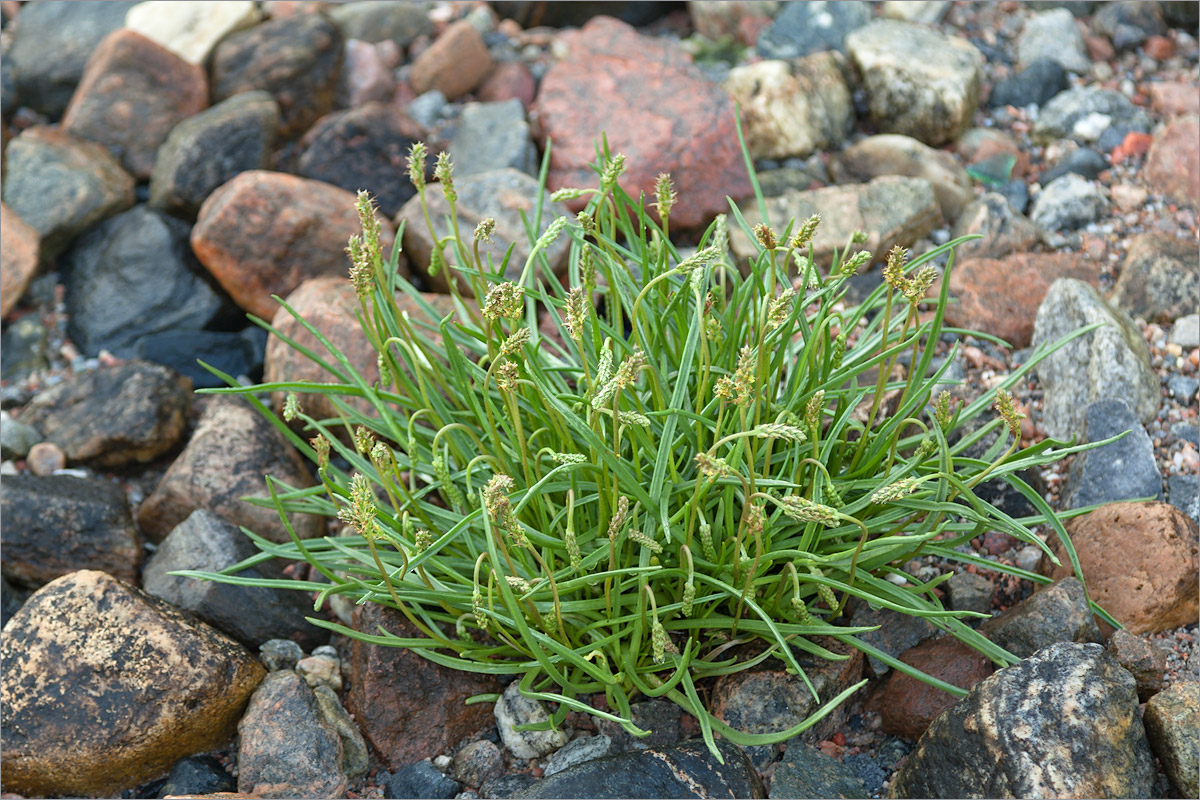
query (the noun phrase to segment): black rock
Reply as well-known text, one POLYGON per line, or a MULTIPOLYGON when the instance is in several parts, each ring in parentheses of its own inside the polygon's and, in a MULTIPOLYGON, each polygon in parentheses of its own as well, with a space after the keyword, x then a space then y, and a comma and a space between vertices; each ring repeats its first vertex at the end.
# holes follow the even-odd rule
POLYGON ((1070 173, 1078 174, 1090 180, 1096 178, 1100 172, 1109 169, 1110 165, 1103 155, 1089 148, 1078 148, 1057 164, 1042 175, 1040 181, 1044 187, 1057 178, 1070 173))
POLYGON ((1193 475, 1177 475, 1168 477, 1168 499, 1171 504, 1185 513, 1195 521, 1200 522, 1200 477, 1193 475))
POLYGON ((1038 592, 999 615, 984 622, 978 629, 981 634, 1020 658, 1026 658, 1044 647, 1061 642, 1102 642, 1101 634, 1093 616, 1081 583, 1075 577, 1068 577, 1038 592))
POLYGON ((1151 36, 1165 34, 1167 29, 1160 4, 1152 0, 1119 0, 1115 2, 1103 3, 1093 18, 1092 23, 1095 30, 1109 38, 1118 51, 1135 48, 1151 36))
POLYGON ((757 50, 764 59, 795 59, 817 52, 833 49, 845 52, 844 41, 850 32, 865 25, 870 21, 871 13, 868 3, 846 0, 842 2, 786 3, 771 25, 761 33, 757 41, 757 50))
POLYGON ((449 150, 454 157, 455 175, 463 175, 510 167, 535 176, 538 168, 537 151, 530 137, 530 130, 520 100, 513 98, 507 101, 486 103, 470 103, 463 107, 449 150))
POLYGON ((406 766, 390 776, 386 782, 384 797, 397 799, 418 798, 430 798, 434 800, 442 800, 455 797, 460 789, 460 784, 446 776, 435 768, 428 759, 406 766))
POLYGON ((649 737, 635 737, 626 731, 618 724, 608 720, 597 719, 597 731, 610 737, 610 753, 614 754, 632 750, 640 750, 671 745, 680 741, 680 708, 672 702, 661 700, 646 700, 631 704, 630 711, 633 722, 640 728, 650 732, 649 737))
POLYGON ((1124 400, 1111 399, 1093 402, 1085 411, 1085 437, 1088 442, 1095 442, 1129 431, 1123 438, 1101 447, 1078 454, 1073 462, 1067 481, 1062 505, 1067 509, 1145 497, 1162 498, 1162 482, 1149 435, 1124 400))
POLYGON ((0 349, 3 353, 2 365, 0 375, 6 380, 16 380, 24 377, 36 370, 48 368, 48 363, 45 352, 48 332, 35 315, 25 315, 9 326, 0 339, 0 349))
POLYGON ((156 796, 160 798, 170 795, 195 795, 236 791, 236 781, 213 756, 206 755, 183 758, 173 766, 166 780, 162 785, 156 796))
MULTIPOLYGON (((1002 479, 992 479, 976 486, 974 490, 977 497, 988 502, 1008 515, 1015 518, 1034 515, 1035 510, 1029 500, 1010 484, 1002 479)), ((969 458, 985 459, 988 451, 995 442, 998 434, 991 434, 976 441, 964 451, 963 455, 969 458)), ((995 413, 989 410, 980 415, 968 425, 951 435, 952 444, 995 418, 995 413)), ((1026 482, 1036 491, 1044 492, 1044 483, 1036 470, 1026 469, 1016 475, 1026 482)), ((975 344, 987 353, 988 343, 980 341, 975 344)), ((988 354, 994 357, 1000 354, 988 354)))
POLYGON ((1200 5, 1192 0, 1161 0, 1161 6, 1165 21, 1173 27, 1180 28, 1189 32, 1194 32, 1200 23, 1200 5))
POLYGON ((882 791, 884 781, 887 777, 888 772, 881 767, 876 759, 865 753, 855 753, 847 755, 843 758, 842 763, 862 784, 868 796, 874 796, 882 791))
POLYGON ((199 329, 234 318, 237 312, 231 303, 209 284, 189 245, 190 226, 143 204, 105 221, 79 238, 62 259, 67 276, 68 333, 75 344, 90 357, 105 348, 121 359, 135 356, 134 341, 144 335, 181 328, 199 329))
POLYGON ((1056 61, 1041 57, 1030 64, 1020 72, 998 82, 993 88, 987 106, 993 108, 1009 105, 1017 107, 1023 107, 1033 104, 1042 105, 1067 87, 1066 70, 1056 61))
POLYGON ((863 782, 843 763, 794 739, 788 744, 782 760, 773 775, 769 798, 865 798, 869 797, 863 782))
POLYGON ((493 798, 500 799, 513 797, 537 781, 530 775, 519 773, 517 774, 503 775, 484 782, 479 788, 479 793, 482 798, 493 798))
POLYGON ((268 335, 262 328, 254 327, 237 332, 175 329, 147 335, 139 338, 132 344, 134 357, 167 366, 192 379, 195 388, 223 387, 227 384, 197 363, 199 359, 234 377, 246 376, 256 381, 261 378, 266 343, 268 335))
POLYGON ((1200 380, 1194 377, 1172 373, 1167 376, 1167 388, 1172 397, 1185 404, 1189 404, 1195 399, 1200 388, 1200 380))
POLYGON ((6 624, 9 618, 21 608, 29 593, 17 589, 9 583, 7 579, 0 575, 0 627, 6 624))

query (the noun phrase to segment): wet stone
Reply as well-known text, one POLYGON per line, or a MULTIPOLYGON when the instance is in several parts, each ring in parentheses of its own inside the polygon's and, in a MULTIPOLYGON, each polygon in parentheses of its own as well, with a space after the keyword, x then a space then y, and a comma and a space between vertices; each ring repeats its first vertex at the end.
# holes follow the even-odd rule
POLYGON ((979 629, 980 633, 1020 658, 1026 658, 1042 648, 1058 642, 1103 642, 1101 633, 1094 619, 1081 583, 1075 577, 1067 577, 1038 592, 999 615, 983 623, 979 629))

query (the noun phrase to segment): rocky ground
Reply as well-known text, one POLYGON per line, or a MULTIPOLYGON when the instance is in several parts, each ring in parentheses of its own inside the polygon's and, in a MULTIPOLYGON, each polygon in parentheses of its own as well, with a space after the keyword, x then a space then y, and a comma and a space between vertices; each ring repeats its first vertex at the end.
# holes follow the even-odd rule
MULTIPOLYGON (((2 3, 3 16, 2 368, 3 796, 156 796, 236 792, 241 796, 451 797, 682 796, 681 775, 714 797, 1197 796, 1198 606, 1200 83, 1195 2, 663 2, 591 4, 504 2, 2 3), (559 732, 515 734, 512 725, 547 713, 498 681, 447 672, 409 653, 324 635, 301 620, 312 609, 298 593, 207 585, 167 575, 174 569, 221 569, 255 552, 237 525, 282 541, 278 519, 236 498, 262 492, 262 473, 307 486, 308 466, 277 432, 244 405, 191 393, 218 383, 195 359, 250 381, 320 377, 246 319, 246 312, 288 326, 270 295, 284 296, 351 355, 374 367, 356 336, 343 247, 355 227, 353 191, 376 195, 386 238, 418 212, 402 161, 413 140, 453 154, 464 223, 495 216, 499 252, 521 234, 520 207, 550 141, 549 187, 593 185, 593 143, 602 131, 629 160, 626 189, 648 191, 660 170, 672 173, 681 197, 671 220, 681 243, 751 189, 735 141, 736 100, 773 222, 821 212, 820 259, 861 229, 877 256, 898 243, 920 253, 963 233, 982 236, 959 249, 950 279, 952 323, 1003 339, 962 336, 952 374, 970 398, 1019 369, 1036 347, 1090 322, 1101 327, 1040 364, 1016 385, 1024 440, 1126 438, 1025 477, 1059 511, 1105 504, 1067 522, 1092 596, 1126 627, 1116 633, 1095 624, 1080 584, 1019 541, 989 532, 965 547, 969 567, 924 557, 905 566, 918 580, 956 572, 942 587, 947 606, 994 614, 980 629, 1024 660, 1003 671, 921 621, 860 607, 854 624, 880 624, 873 645, 971 692, 962 703, 861 656, 805 665, 822 698, 868 676, 868 687, 808 733, 777 747, 723 748, 723 767, 694 742, 696 722, 665 702, 635 704, 635 721, 654 732, 648 743, 574 712, 559 732), (1054 578, 1048 589, 987 569, 990 560, 1054 578), (1062 761, 1063 742, 1085 743, 1086 758, 1062 761), (464 698, 492 691, 502 700, 465 706, 464 698)), ((713 712, 741 730, 775 731, 803 720, 814 704, 800 680, 770 666, 707 687, 713 712)), ((404 234, 405 269, 430 293, 447 288, 426 273, 431 246, 411 224, 404 234)), ((381 608, 330 606, 321 612, 366 632, 406 624, 381 608)), ((1023 497, 988 498, 1014 516, 1029 513, 1023 497)), ((856 297, 880 282, 878 266, 855 278, 856 297)), ((322 534, 324 521, 299 518, 300 536, 322 534)), ((731 257, 744 258, 751 243, 734 235, 731 257)))

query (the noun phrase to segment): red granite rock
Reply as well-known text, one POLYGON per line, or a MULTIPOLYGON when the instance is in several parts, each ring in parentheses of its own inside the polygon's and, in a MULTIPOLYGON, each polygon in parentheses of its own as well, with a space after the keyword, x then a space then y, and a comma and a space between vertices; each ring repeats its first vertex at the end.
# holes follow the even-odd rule
POLYGON ((537 88, 536 81, 527 66, 522 61, 509 61, 498 63, 476 92, 477 99, 484 102, 498 102, 514 98, 518 99, 527 111, 533 103, 537 88))
MULTIPOLYGON (((350 235, 361 232, 353 193, 325 183, 276 172, 253 170, 242 173, 216 190, 202 205, 190 242, 197 257, 242 308, 263 318, 271 318, 279 307, 270 295, 286 296, 306 279, 327 274, 346 275, 349 267, 345 249, 350 235)), ((390 252, 394 232, 390 222, 381 218, 386 252, 390 252)))
POLYGON ((148 179, 153 168, 158 148, 177 123, 207 107, 208 87, 206 75, 202 67, 188 62, 159 44, 127 28, 121 28, 105 37, 90 57, 80 82, 63 117, 62 129, 76 136, 103 144, 118 158, 126 169, 139 179, 148 179))
POLYGON ((39 235, 36 229, 25 222, 5 204, 0 203, 0 317, 6 317, 21 298, 37 270, 39 258, 39 235))
POLYGON ((1142 173, 1144 179, 1153 193, 1160 193, 1177 202, 1188 203, 1195 207, 1200 205, 1200 116, 1189 115, 1176 118, 1155 134, 1142 173))
POLYGON ((412 65, 408 81, 419 95, 434 89, 440 90, 450 100, 456 99, 478 86, 491 70, 494 62, 480 33, 467 20, 461 20, 448 26, 432 45, 417 56, 412 65))
MULTIPOLYGON (((957 703, 958 699, 949 693, 894 670, 880 698, 882 709, 882 729, 887 733, 917 740, 933 720, 957 703)), ((902 653, 898 658, 903 662, 941 680, 964 689, 970 689, 974 684, 990 675, 994 668, 992 662, 975 650, 949 635, 928 640, 902 653)))
POLYGON ((1194 86, 1185 82, 1152 82, 1147 87, 1150 99, 1151 108, 1166 117, 1171 117, 1183 114, 1200 114, 1200 94, 1194 86))
MULTIPOLYGON (((733 100, 692 65, 691 58, 675 44, 638 34, 632 27, 609 17, 595 17, 579 30, 562 33, 558 42, 568 55, 545 74, 535 105, 542 141, 549 137, 553 143, 548 183, 551 188, 597 186, 597 176, 590 166, 595 159, 595 146, 606 133, 610 151, 627 155, 627 167, 620 184, 632 196, 652 193, 655 176, 662 171, 672 174, 679 196, 671 216, 672 223, 681 227, 697 226, 728 210, 726 196, 742 197, 752 192, 736 136, 733 100)), ((579 199, 572 208, 581 209, 586 199, 579 199)))

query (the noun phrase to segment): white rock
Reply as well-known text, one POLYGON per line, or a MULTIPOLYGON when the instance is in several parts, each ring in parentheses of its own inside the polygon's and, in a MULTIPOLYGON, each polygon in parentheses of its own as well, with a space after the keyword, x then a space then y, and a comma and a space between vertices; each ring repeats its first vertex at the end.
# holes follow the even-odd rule
POLYGON ((132 7, 127 14, 125 22, 127 27, 169 49, 190 63, 203 65, 216 44, 228 34, 254 25, 259 19, 256 4, 250 0, 190 0, 186 2, 171 0, 148 0, 132 7))
POLYGON ((1066 70, 1082 74, 1086 73, 1090 63, 1086 53, 1083 37, 1070 11, 1063 8, 1056 8, 1031 16, 1026 22, 1017 42, 1016 48, 1018 66, 1025 67, 1040 58, 1048 58, 1057 62, 1066 70))
POLYGON ((887 18, 932 25, 940 21, 951 4, 946 0, 887 0, 882 5, 882 15, 887 18))
POLYGON ((500 699, 495 703, 494 714, 503 744, 518 758, 529 759, 550 754, 564 745, 569 741, 570 729, 563 727, 548 730, 519 732, 514 730, 514 726, 543 722, 551 718, 540 701, 525 697, 519 693, 519 680, 515 680, 507 686, 500 699))
POLYGON ((1175 322, 1167 340, 1185 349, 1200 347, 1200 315, 1191 314, 1186 316, 1178 318, 1175 322))

